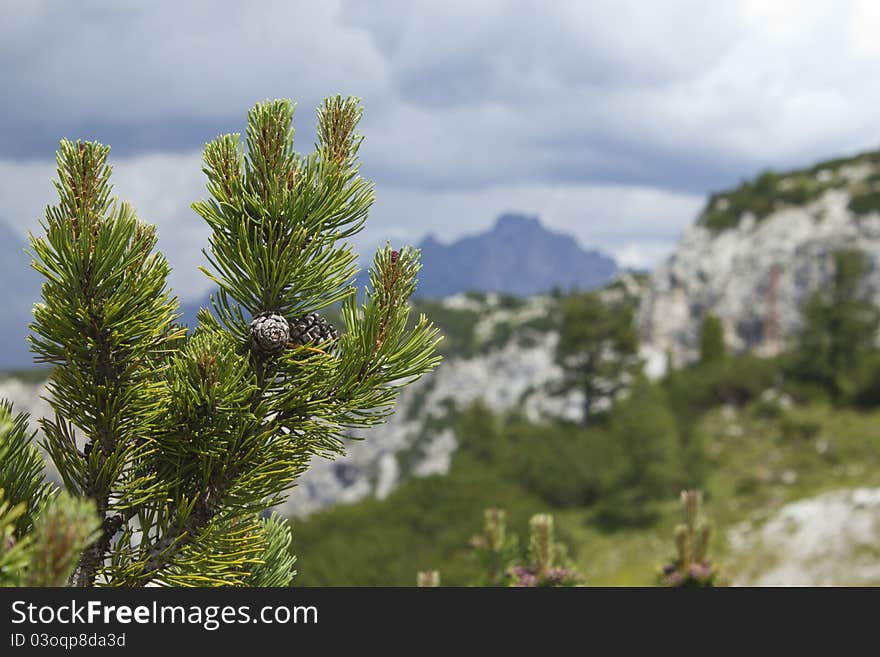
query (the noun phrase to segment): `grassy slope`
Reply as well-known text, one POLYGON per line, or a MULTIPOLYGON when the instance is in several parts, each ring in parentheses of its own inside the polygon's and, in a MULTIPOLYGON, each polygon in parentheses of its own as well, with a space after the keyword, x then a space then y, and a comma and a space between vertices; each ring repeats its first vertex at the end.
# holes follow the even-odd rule
MULTIPOLYGON (((726 530, 745 520, 762 520, 786 503, 836 489, 880 485, 880 412, 862 413, 819 405, 791 409, 776 417, 762 417, 766 406, 756 403, 736 413, 714 410, 703 419, 701 426, 712 466, 706 486, 707 496, 705 512, 715 529, 711 553, 729 578, 735 579, 740 570, 762 568, 753 562, 760 555, 732 555, 725 538, 726 530), (797 478, 791 483, 791 472, 797 478)), ((678 504, 673 499, 665 507, 662 519, 651 529, 602 532, 589 523, 590 513, 580 509, 556 512, 559 522, 570 535, 578 564, 594 585, 651 585, 656 568, 672 553, 672 531, 680 516, 678 504)))
MULTIPOLYGON (((411 585, 418 570, 439 568, 445 584, 468 585, 475 577, 474 566, 465 543, 480 530, 482 508, 501 505, 510 512, 512 529, 523 537, 528 516, 537 511, 551 511, 556 517, 559 531, 573 559, 592 585, 620 586, 651 585, 657 568, 673 554, 672 533, 681 513, 677 501, 672 496, 655 526, 639 529, 602 530, 594 520, 594 508, 553 508, 497 472, 477 464, 468 457, 456 458, 451 475, 408 481, 385 501, 371 500, 322 512, 307 520, 295 522, 295 551, 300 555, 298 585, 411 585)), ((701 419, 699 427, 711 465, 706 487, 706 513, 715 528, 711 554, 732 580, 742 568, 756 568, 751 559, 733 556, 725 539, 727 529, 745 520, 766 517, 787 502, 831 490, 859 486, 880 486, 879 412, 861 413, 817 404, 785 410, 758 401, 740 410, 715 408, 701 419)))

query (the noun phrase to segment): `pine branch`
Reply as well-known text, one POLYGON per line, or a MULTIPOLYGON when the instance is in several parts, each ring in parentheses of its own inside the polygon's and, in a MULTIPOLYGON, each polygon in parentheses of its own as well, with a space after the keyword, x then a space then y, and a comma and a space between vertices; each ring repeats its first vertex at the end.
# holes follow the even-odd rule
POLYGON ((32 442, 35 434, 27 431, 27 414, 13 415, 12 403, 0 400, 0 488, 4 493, 4 498, 11 507, 21 505, 22 511, 16 520, 14 531, 17 536, 22 537, 31 530, 35 516, 39 513, 52 492, 52 486, 44 481, 44 459, 32 442))
POLYGON ((676 559, 662 568, 658 575, 659 585, 674 587, 710 587, 719 585, 717 569, 708 558, 709 541, 711 536, 711 527, 701 519, 702 492, 698 490, 681 491, 680 498, 685 522, 675 528, 675 540, 677 555, 676 559))
POLYGON ((168 331, 177 306, 164 287, 169 268, 164 258, 152 252, 156 242, 155 229, 139 222, 130 206, 111 201, 110 168, 105 162, 110 148, 86 141, 74 144, 63 139, 58 153, 59 205, 46 208, 45 237, 31 237, 35 268, 47 278, 43 286, 43 302, 35 306, 32 345, 38 361, 56 364, 48 386, 56 419, 42 421, 46 448, 71 492, 93 499, 102 520, 103 534, 86 550, 75 574, 78 586, 92 586, 112 539, 121 526, 110 498, 125 499, 130 492, 136 495, 145 482, 128 480, 127 473, 140 448, 139 437, 151 427, 150 400, 155 390, 150 364, 155 354, 176 336, 168 331), (84 432, 87 444, 81 452, 75 447, 74 426, 84 432))
MULTIPOLYGON (((408 330, 409 303, 419 266, 417 249, 380 250, 371 272, 372 288, 359 310, 355 298, 356 257, 346 240, 361 229, 373 200, 373 185, 359 176, 357 124, 363 114, 357 99, 336 97, 321 106, 315 152, 304 156, 293 151, 292 103, 267 100, 249 112, 245 149, 238 134, 223 136, 206 145, 204 161, 209 199, 192 204, 212 229, 205 272, 219 289, 212 299, 213 315, 203 308, 193 335, 176 325, 177 304, 165 287, 170 266, 156 251, 156 229, 140 222, 129 205, 111 200, 109 149, 96 143, 62 141, 58 154, 58 205, 47 207, 41 237, 30 236, 35 268, 44 276, 43 299, 34 312, 32 347, 38 361, 55 364, 48 386, 54 417, 41 419, 45 447, 69 493, 94 505, 96 533, 62 536, 68 555, 82 541, 75 563, 44 568, 53 582, 63 573, 78 585, 284 585, 293 576, 289 528, 278 520, 260 521, 260 514, 281 501, 314 456, 340 454, 347 427, 372 425, 389 415, 400 387, 436 367, 437 330, 423 317, 408 330), (342 300, 347 332, 342 336, 315 312, 342 300)), ((18 447, 9 476, 26 482, 13 498, 40 498, 32 453, 18 447)), ((5 503, 0 520, 30 523, 17 504, 5 503)), ((16 420, 16 445, 26 442, 23 421, 16 420)))
POLYGON ((93 502, 74 498, 62 492, 37 520, 32 537, 33 543, 26 583, 31 586, 64 586, 72 575, 75 566, 82 568, 83 561, 80 557, 87 545, 95 545, 88 542, 100 526, 93 502))
POLYGON ((258 563, 250 572, 245 580, 245 585, 255 587, 284 587, 289 586, 291 581, 296 574, 294 567, 297 558, 290 553, 290 546, 292 538, 289 523, 273 513, 269 518, 261 521, 262 526, 265 537, 265 547, 258 563))
POLYGON ((13 504, 5 498, 4 491, 0 488, 0 586, 19 586, 23 584, 23 576, 28 566, 30 558, 29 547, 29 535, 18 533, 17 527, 25 513, 26 509, 24 503, 13 504))

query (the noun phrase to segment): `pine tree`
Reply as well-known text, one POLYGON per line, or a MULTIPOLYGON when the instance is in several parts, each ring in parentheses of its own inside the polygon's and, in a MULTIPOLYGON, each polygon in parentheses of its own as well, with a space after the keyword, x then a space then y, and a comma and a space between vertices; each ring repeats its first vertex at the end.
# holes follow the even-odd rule
MULTIPOLYGON (((583 586, 584 576, 570 564, 565 546, 556 541, 554 518, 549 514, 535 514, 530 518, 528 546, 524 561, 518 554, 519 539, 507 531, 505 510, 492 508, 484 510, 484 528, 483 533, 470 539, 469 545, 473 548, 482 568, 482 573, 473 585, 483 587, 507 586, 512 587, 564 587, 583 586)), ((440 575, 438 571, 419 571, 416 580, 419 587, 440 587, 440 575)))
POLYGON ((797 337, 797 344, 791 367, 792 373, 800 379, 823 387, 838 401, 851 401, 870 380, 877 362, 877 337, 880 326, 880 310, 865 296, 862 284, 870 264, 866 254, 857 250, 841 250, 833 253, 834 277, 828 289, 817 290, 806 302, 803 309, 803 325, 797 337))
POLYGON ((564 370, 565 376, 561 391, 580 389, 584 395, 584 423, 592 421, 598 400, 612 398, 642 369, 638 353, 638 339, 633 318, 633 308, 626 302, 605 302, 597 291, 569 296, 563 303, 563 321, 556 353, 556 360, 564 370))
POLYGON ((670 409, 663 389, 642 376, 633 383, 626 398, 617 403, 611 413, 609 426, 611 436, 620 454, 615 486, 599 501, 599 518, 609 526, 636 526, 649 524, 658 518, 657 503, 679 488, 683 479, 683 447, 675 417, 670 409))
POLYGON ((75 498, 66 493, 54 494, 49 485, 44 482, 42 456, 33 443, 33 435, 26 431, 27 416, 23 414, 14 415, 10 403, 0 403, 0 479, 3 483, 0 489, 0 586, 60 586, 66 583, 82 552, 99 529, 99 521, 92 501, 75 498))
POLYGON ((703 364, 708 363, 721 361, 725 359, 726 355, 726 347, 723 326, 720 318, 715 315, 710 313, 704 319, 701 331, 700 344, 700 357, 699 362, 703 364))
POLYGON ((42 467, 23 420, 5 408, 7 430, 0 437, 0 532, 4 533, 0 567, 21 582, 135 586, 288 585, 294 574, 288 523, 265 512, 280 502, 314 457, 340 455, 348 429, 378 424, 391 413, 400 388, 436 367, 437 332, 424 316, 407 329, 419 262, 416 248, 380 248, 372 263, 369 288, 360 304, 353 286, 357 258, 347 240, 362 228, 374 198, 372 184, 359 175, 357 127, 362 111, 357 99, 336 96, 319 107, 316 150, 306 156, 293 151, 293 105, 284 99, 259 103, 249 112, 245 148, 238 134, 223 135, 205 146, 204 163, 209 198, 191 206, 212 230, 203 271, 218 288, 191 333, 177 323, 180 307, 166 285, 170 265, 156 249, 156 229, 138 219, 132 206, 111 198, 109 148, 98 143, 62 141, 57 155, 59 203, 46 209, 42 235, 30 237, 35 267, 45 278, 41 302, 35 306, 32 345, 38 361, 54 365, 48 385, 53 416, 41 420, 45 447, 66 489, 59 494, 42 483, 42 467), (78 528, 63 535, 63 552, 45 550, 54 523, 78 528), (344 327, 333 327, 316 313, 341 301, 344 327))

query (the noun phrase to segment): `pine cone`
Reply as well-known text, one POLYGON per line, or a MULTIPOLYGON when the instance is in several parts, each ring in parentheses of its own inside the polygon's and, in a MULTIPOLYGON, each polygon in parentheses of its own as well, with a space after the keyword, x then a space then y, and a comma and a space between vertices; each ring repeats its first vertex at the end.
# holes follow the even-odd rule
POLYGON ((266 355, 276 355, 284 351, 290 337, 290 328, 286 319, 279 314, 270 311, 258 314, 252 319, 249 329, 249 334, 252 348, 259 353, 266 355))
POLYGON ((332 340, 337 339, 339 335, 337 330, 325 319, 316 313, 310 313, 294 320, 290 330, 290 340, 295 344, 303 346, 311 342, 320 343, 332 340))

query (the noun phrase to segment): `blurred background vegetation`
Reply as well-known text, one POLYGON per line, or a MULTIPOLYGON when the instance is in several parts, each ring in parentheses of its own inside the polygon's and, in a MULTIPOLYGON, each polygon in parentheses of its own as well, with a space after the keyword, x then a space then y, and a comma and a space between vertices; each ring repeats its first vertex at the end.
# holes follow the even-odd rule
MULTIPOLYGON (((788 350, 772 358, 727 352, 718 320, 709 314, 704 321, 699 361, 650 382, 632 359, 636 347, 628 301, 609 302, 599 292, 562 294, 541 328, 561 330, 557 359, 580 363, 583 370, 569 384, 590 386, 590 351, 600 339, 616 346, 614 362, 603 364, 605 379, 618 377, 624 390, 611 405, 591 411, 588 423, 557 420, 530 421, 523 412, 493 413, 483 402, 452 410, 441 423, 453 429, 458 443, 448 474, 408 478, 384 500, 371 499, 318 512, 295 523, 295 550, 300 557, 297 585, 414 585, 417 571, 440 570, 443 585, 468 585, 479 580, 481 564, 468 540, 481 531, 484 508, 505 508, 511 533, 527 536, 529 518, 541 511, 555 516, 557 537, 589 585, 652 585, 659 565, 671 556, 673 527, 681 520, 677 490, 695 487, 704 491, 706 514, 716 528, 710 547, 721 562, 732 553, 724 530, 784 502, 838 488, 880 484, 880 460, 875 444, 880 420, 880 353, 873 338, 878 328, 878 310, 860 296, 858 284, 865 271, 865 258, 856 250, 835 253, 836 275, 834 288, 819 291, 805 304, 805 323, 788 350)), ((447 355, 473 354, 475 312, 443 310, 439 304, 422 301, 422 305, 445 330, 447 355)), ((727 569, 735 573, 738 563, 728 558, 727 569)))

